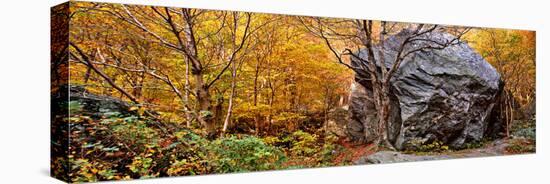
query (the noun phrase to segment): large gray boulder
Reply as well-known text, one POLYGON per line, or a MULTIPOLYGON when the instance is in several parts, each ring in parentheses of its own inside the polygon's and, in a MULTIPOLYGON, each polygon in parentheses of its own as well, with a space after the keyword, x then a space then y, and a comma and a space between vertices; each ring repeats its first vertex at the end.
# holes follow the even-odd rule
MULTIPOLYGON (((462 42, 439 50, 432 50, 416 52, 405 59, 391 81, 391 119, 388 128, 390 142, 398 149, 414 149, 423 144, 435 141, 440 141, 454 148, 460 148, 469 142, 479 141, 487 135, 488 129, 498 123, 491 122, 490 118, 503 85, 499 73, 467 44, 462 42)), ((376 137, 375 130, 377 119, 373 101, 369 97, 373 95, 368 73, 356 73, 356 82, 352 87, 350 99, 350 114, 351 120, 347 128, 348 135, 354 139, 368 142, 376 137)), ((406 30, 386 39, 383 51, 379 45, 374 49, 375 56, 378 60, 383 56, 385 66, 376 66, 389 68, 393 63, 398 48, 410 31, 406 30)), ((440 32, 427 33, 423 38, 442 42, 455 38, 452 34, 440 32)), ((366 50, 362 50, 357 54, 368 62, 366 50)), ((361 61, 352 58, 352 65, 359 66, 361 61)), ((421 46, 423 44, 409 45, 406 50, 421 46)))

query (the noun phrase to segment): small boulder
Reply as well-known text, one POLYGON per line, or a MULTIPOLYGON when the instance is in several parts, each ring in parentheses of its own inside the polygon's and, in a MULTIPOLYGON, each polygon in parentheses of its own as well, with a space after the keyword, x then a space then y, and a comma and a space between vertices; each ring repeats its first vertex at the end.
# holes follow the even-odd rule
POLYGON ((64 96, 69 98, 68 101, 65 99, 54 100, 54 102, 58 102, 61 103, 60 106, 68 106, 70 112, 76 112, 79 114, 89 116, 93 118, 99 118, 103 116, 109 116, 117 114, 124 115, 124 116, 137 115, 137 112, 131 110, 132 105, 120 99, 108 96, 99 95, 88 92, 83 86, 71 85, 65 85, 61 86, 57 93, 61 93, 55 96, 63 97, 64 96), (62 93, 69 93, 67 94, 60 94, 62 93))

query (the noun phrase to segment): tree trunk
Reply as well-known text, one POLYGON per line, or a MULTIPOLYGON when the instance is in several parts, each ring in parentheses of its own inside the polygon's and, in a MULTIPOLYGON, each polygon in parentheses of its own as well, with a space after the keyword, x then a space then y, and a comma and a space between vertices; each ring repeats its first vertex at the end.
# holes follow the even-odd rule
POLYGON ((189 66, 190 68, 189 60, 187 59, 184 61, 186 62, 185 81, 184 87, 185 89, 185 93, 183 101, 185 110, 186 120, 186 125, 189 129, 191 127, 193 119, 191 114, 191 110, 186 107, 190 107, 189 102, 189 98, 190 94, 189 89, 190 91, 190 82, 189 77, 190 71, 189 66))
POLYGON ((222 132, 225 133, 227 129, 229 123, 231 119, 233 106, 233 100, 235 93, 236 84, 237 80, 236 78, 237 72, 236 62, 233 62, 232 65, 231 78, 232 76, 231 85, 231 90, 229 98, 229 103, 226 117, 224 121, 222 132))
POLYGON ((324 90, 325 95, 324 96, 324 100, 323 117, 323 128, 326 134, 328 131, 328 127, 329 115, 329 111, 331 107, 330 106, 330 89, 328 86, 324 86, 325 89, 324 90))
POLYGON ((211 111, 211 101, 209 91, 204 83, 203 79, 202 72, 195 72, 197 73, 193 73, 193 75, 196 81, 196 90, 197 100, 199 107, 197 114, 198 114, 197 118, 199 121, 205 128, 209 136, 211 136, 215 134, 215 123, 213 120, 215 119, 214 115, 211 111))
POLYGON ((255 67, 255 73, 253 83, 253 105, 255 109, 254 110, 254 123, 255 127, 258 127, 259 125, 260 119, 260 115, 258 112, 257 106, 258 98, 258 83, 259 73, 260 61, 258 60, 255 67))
POLYGON ((514 100, 510 98, 514 98, 513 97, 508 90, 504 89, 504 95, 505 101, 504 105, 505 111, 505 117, 506 127, 505 134, 506 132, 506 137, 510 137, 510 133, 511 125, 513 121, 513 106, 512 101, 514 100))
POLYGON ((143 84, 145 80, 145 72, 140 72, 138 78, 139 79, 136 79, 135 85, 133 90, 134 96, 138 99, 140 99, 142 95, 143 91, 143 84))
POLYGON ((382 92, 380 100, 381 100, 381 105, 379 108, 379 125, 378 123, 379 135, 380 143, 381 143, 387 148, 392 149, 390 150, 395 150, 393 146, 390 142, 388 138, 388 129, 390 121, 390 106, 389 89, 389 85, 387 84, 383 84, 381 92, 382 92))
POLYGON ((267 73, 267 80, 268 86, 270 90, 270 95, 266 95, 269 96, 268 102, 269 108, 268 116, 266 117, 267 125, 267 132, 270 132, 271 130, 272 121, 273 107, 275 99, 275 85, 271 79, 271 68, 268 62, 267 64, 268 68, 267 73))
POLYGON ((91 69, 89 66, 86 70, 86 72, 84 78, 84 84, 88 84, 89 78, 90 80, 91 73, 91 69))

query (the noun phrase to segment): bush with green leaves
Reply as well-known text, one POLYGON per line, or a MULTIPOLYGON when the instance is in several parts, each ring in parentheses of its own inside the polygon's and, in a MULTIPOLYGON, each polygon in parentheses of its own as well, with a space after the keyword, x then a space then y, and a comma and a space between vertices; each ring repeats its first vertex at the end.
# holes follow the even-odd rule
POLYGON ((339 149, 338 144, 336 144, 336 142, 338 139, 338 137, 332 134, 324 137, 324 143, 319 153, 320 161, 321 166, 329 166, 332 164, 331 162, 337 149, 339 149))
POLYGON ((233 136, 225 137, 210 141, 195 133, 189 130, 185 130, 174 133, 179 142, 173 143, 175 148, 172 153, 171 164, 166 174, 173 176, 182 175, 190 175, 212 173, 224 173, 269 170, 280 168, 282 163, 286 158, 283 151, 279 148, 265 143, 262 139, 252 136, 245 135, 241 136, 233 136))
POLYGON ((209 159, 207 154, 209 153, 208 146, 210 143, 210 141, 197 134, 190 130, 182 130, 175 133, 174 134, 178 141, 167 146, 164 150, 169 151, 169 155, 170 165, 167 170, 167 174, 171 176, 191 175, 204 174, 210 173, 211 168, 207 164, 209 159))
POLYGON ((299 130, 282 140, 285 141, 289 141, 291 142, 291 146, 290 151, 292 155, 297 156, 305 156, 307 157, 311 156, 317 152, 317 136, 300 130, 299 130))
POLYGON ((154 171, 153 168, 155 166, 155 162, 152 157, 152 154, 148 153, 147 154, 136 156, 133 159, 132 163, 127 166, 130 170, 132 172, 139 175, 141 179, 142 178, 151 178, 159 176, 159 172, 154 171))
POLYGON ((262 138, 262 141, 266 144, 273 146, 275 146, 281 143, 282 141, 279 137, 273 136, 266 136, 262 138))
POLYGON ((530 139, 536 139, 536 128, 534 127, 527 127, 529 128, 520 129, 513 133, 514 136, 522 137, 530 139))
POLYGON ((534 140, 535 138, 536 140, 536 127, 534 122, 520 122, 522 123, 517 123, 512 126, 512 135, 515 137, 521 137, 534 140))
POLYGON ((213 141, 208 145, 209 165, 213 167, 215 173, 241 172, 252 171, 256 171, 278 169, 282 163, 286 158, 283 152, 278 148, 267 144, 257 137, 249 136, 242 136, 242 138, 235 136, 228 136, 230 137, 221 138, 213 141))
POLYGON ((116 117, 110 118, 102 121, 101 124, 108 124, 111 130, 111 133, 125 145, 133 148, 133 150, 139 151, 143 151, 148 148, 152 148, 158 145, 159 136, 157 131, 147 125, 147 120, 142 120, 137 117, 133 116, 121 118, 116 117))
POLYGON ((81 112, 83 108, 83 105, 78 101, 69 101, 66 107, 68 108, 69 114, 76 114, 81 112))

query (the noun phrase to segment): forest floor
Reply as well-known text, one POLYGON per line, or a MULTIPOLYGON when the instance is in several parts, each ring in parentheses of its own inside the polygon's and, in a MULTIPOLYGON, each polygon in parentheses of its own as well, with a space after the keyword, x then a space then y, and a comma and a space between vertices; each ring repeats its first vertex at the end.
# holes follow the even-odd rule
POLYGON ((342 151, 338 152, 333 161, 335 165, 342 163, 352 163, 358 160, 362 157, 370 155, 375 153, 376 149, 375 145, 371 144, 358 144, 352 143, 344 139, 341 139, 336 143, 342 146, 342 151))
POLYGON ((313 126, 290 131, 256 135, 252 132, 234 133, 214 138, 208 137, 203 127, 187 127, 169 120, 158 120, 143 114, 143 110, 132 108, 121 108, 115 99, 89 94, 77 97, 72 90, 71 102, 57 104, 62 108, 68 108, 59 112, 69 112, 70 116, 56 115, 52 125, 52 174, 62 177, 67 181, 78 182, 88 182, 125 179, 152 178, 157 177, 212 174, 321 167, 431 160, 530 153, 535 153, 536 135, 535 121, 517 121, 509 132, 511 138, 467 144, 464 150, 453 150, 439 142, 421 146, 421 151, 403 151, 399 152, 380 150, 374 144, 359 144, 348 141, 346 138, 327 133, 321 128, 313 126), (102 110, 96 110, 101 104, 102 110))
POLYGON ((332 161, 334 165, 353 165, 368 164, 391 163, 416 161, 439 160, 463 158, 469 158, 493 156, 499 156, 521 154, 530 154, 536 152, 536 129, 535 121, 521 121, 517 120, 511 128, 509 137, 501 138, 493 140, 483 140, 479 142, 475 142, 466 144, 464 149, 456 150, 451 149, 441 143, 437 144, 432 144, 426 145, 420 149, 415 151, 397 151, 381 150, 377 149, 375 145, 371 144, 354 144, 342 138, 335 142, 339 147, 335 153, 332 161))
POLYGON ((415 152, 405 151, 401 152, 389 151, 376 151, 374 145, 355 145, 344 142, 341 144, 346 151, 340 153, 334 160, 335 163, 350 162, 355 165, 362 164, 369 164, 390 163, 416 161, 439 160, 462 158, 470 158, 492 156, 499 156, 517 154, 522 154, 535 153, 535 142, 525 138, 520 137, 518 138, 508 138, 500 139, 477 145, 478 147, 460 150, 451 150, 440 152, 415 152))

